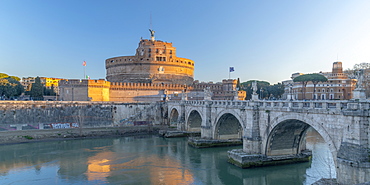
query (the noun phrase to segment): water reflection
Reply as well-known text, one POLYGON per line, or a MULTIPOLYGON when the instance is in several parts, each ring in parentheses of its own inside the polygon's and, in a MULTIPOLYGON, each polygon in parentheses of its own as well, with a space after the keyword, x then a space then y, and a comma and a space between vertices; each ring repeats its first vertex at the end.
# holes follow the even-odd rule
MULTIPOLYGON (((280 166, 250 169, 241 169, 227 163, 227 151, 237 147, 201 149, 195 149, 188 146, 185 138, 167 139, 149 136, 151 137, 133 137, 110 139, 76 140, 53 142, 32 143, 0 146, 0 184, 107 184, 201 184, 254 184, 282 184, 286 185, 293 184, 310 184, 320 178, 319 176, 329 169, 324 159, 328 159, 325 147, 318 142, 306 145, 314 148, 314 157, 311 163, 304 163, 280 166), (321 155, 324 157, 316 157, 321 155)), ((311 135, 307 140, 311 142, 316 136, 311 135)), ((328 176, 332 175, 335 170, 329 171, 328 176)))
POLYGON ((310 128, 307 133, 306 140, 306 147, 311 150, 312 150, 312 156, 311 166, 306 171, 306 179, 304 183, 305 184, 311 184, 315 182, 321 178, 336 178, 336 173, 334 161, 328 145, 320 135, 314 129, 310 128))

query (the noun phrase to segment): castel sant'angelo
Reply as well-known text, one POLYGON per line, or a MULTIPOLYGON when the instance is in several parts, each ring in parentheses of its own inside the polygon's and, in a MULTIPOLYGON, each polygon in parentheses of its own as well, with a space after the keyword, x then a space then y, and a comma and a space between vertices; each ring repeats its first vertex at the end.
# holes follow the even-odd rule
POLYGON ((200 83, 194 80, 194 61, 186 58, 181 58, 176 56, 176 48, 172 46, 172 43, 165 42, 155 39, 153 30, 149 30, 151 34, 151 39, 141 39, 138 47, 134 56, 124 56, 109 58, 105 60, 106 72, 106 80, 74 79, 63 80, 59 82, 60 100, 69 101, 108 101, 131 102, 149 102, 171 100, 202 100, 206 99, 223 100, 231 100, 244 99, 246 95, 244 91, 238 91, 236 87, 237 80, 233 79, 224 80, 218 83, 200 83))

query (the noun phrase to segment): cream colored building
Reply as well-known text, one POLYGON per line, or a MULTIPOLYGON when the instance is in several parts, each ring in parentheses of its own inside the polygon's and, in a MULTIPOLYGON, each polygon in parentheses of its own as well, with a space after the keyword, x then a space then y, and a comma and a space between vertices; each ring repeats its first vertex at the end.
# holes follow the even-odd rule
POLYGON ((343 73, 342 62, 337 61, 333 63, 332 72, 322 72, 316 73, 324 76, 329 80, 326 82, 319 82, 314 89, 314 85, 312 82, 308 82, 304 90, 302 86, 302 83, 298 82, 293 82, 294 78, 298 76, 303 75, 303 73, 296 73, 292 74, 291 80, 285 81, 283 83, 285 86, 285 90, 284 97, 287 99, 293 99, 300 100, 305 99, 328 100, 343 100, 352 99, 353 96, 352 91, 356 88, 356 84, 357 80, 355 79, 350 79, 347 74, 343 73), (302 94, 305 92, 305 95, 302 94))

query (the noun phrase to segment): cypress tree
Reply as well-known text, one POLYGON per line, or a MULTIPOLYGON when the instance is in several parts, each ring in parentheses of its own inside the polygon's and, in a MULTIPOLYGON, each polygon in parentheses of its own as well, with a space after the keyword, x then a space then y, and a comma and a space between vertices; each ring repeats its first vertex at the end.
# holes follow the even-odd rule
POLYGON ((41 81, 39 77, 37 77, 36 76, 35 81, 32 85, 31 89, 30 96, 33 100, 43 100, 43 87, 41 83, 41 81))

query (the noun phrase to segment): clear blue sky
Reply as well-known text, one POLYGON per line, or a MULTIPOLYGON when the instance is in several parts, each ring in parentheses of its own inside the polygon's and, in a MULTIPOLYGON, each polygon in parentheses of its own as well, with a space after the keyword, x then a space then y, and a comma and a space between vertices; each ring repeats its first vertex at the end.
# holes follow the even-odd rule
POLYGON ((131 1, 127 0, 108 1, 96 0, 0 0, 0 72, 20 77, 37 76, 68 78, 83 78, 82 62, 87 61, 86 72, 92 79, 105 78, 105 59, 116 56, 134 55, 140 38, 149 38, 150 16, 152 14, 152 27, 156 32, 156 39, 173 43, 177 50, 177 56, 195 60, 195 80, 217 82, 227 78, 229 66, 235 67, 235 72, 231 73, 231 78, 240 78, 242 82, 249 80, 263 80, 274 83, 289 79, 292 73, 298 72, 307 73, 323 71, 331 71, 332 63, 338 60, 343 62, 344 68, 351 68, 355 63, 370 62, 370 1, 366 0, 263 0, 236 0, 232 1, 200 0, 175 1, 161 0, 152 1, 140 0, 131 1))

